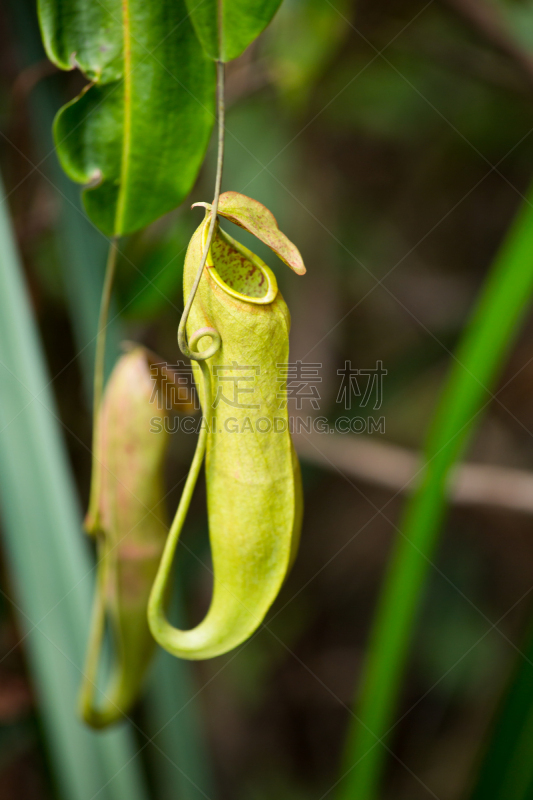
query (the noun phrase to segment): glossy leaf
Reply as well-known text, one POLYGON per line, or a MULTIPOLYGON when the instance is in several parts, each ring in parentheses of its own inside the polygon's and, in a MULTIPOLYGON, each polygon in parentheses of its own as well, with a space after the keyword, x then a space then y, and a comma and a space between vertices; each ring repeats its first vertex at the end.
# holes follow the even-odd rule
POLYGON ((69 70, 78 67, 92 83, 78 96, 61 110, 55 120, 54 130, 57 149, 63 168, 72 179, 87 186, 83 194, 84 205, 91 219, 108 235, 125 234, 145 226, 180 203, 191 189, 204 156, 214 118, 215 76, 213 64, 205 57, 191 26, 183 0, 159 0, 152 2, 107 0, 95 2, 88 0, 39 0, 39 11, 43 38, 48 57, 62 69, 69 70))
POLYGON ((195 0, 186 0, 192 22, 198 37, 206 53, 210 58, 226 62, 236 58, 255 40, 268 24, 281 4, 281 0, 205 0, 199 3, 195 0))

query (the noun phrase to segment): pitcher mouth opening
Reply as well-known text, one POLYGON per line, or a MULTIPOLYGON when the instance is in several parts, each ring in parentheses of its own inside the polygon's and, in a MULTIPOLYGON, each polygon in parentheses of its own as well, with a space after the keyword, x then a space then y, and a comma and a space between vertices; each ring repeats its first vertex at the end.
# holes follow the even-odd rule
MULTIPOLYGON (((270 269, 259 257, 220 228, 217 221, 213 239, 208 255, 206 265, 210 276, 221 289, 231 296, 248 303, 264 305, 272 303, 276 297, 278 290, 277 282, 274 274, 270 269)), ((207 216, 204 225, 203 239, 204 247, 207 236, 209 216, 207 216)))

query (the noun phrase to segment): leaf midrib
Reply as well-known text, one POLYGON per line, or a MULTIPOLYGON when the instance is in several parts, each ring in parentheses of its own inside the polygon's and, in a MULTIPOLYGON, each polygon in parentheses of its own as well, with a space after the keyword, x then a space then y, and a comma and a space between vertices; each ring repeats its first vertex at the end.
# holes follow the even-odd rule
POLYGON ((127 181, 129 167, 131 142, 131 28, 129 0, 122 0, 121 6, 122 10, 124 64, 123 75, 124 97, 124 121, 121 160, 120 183, 115 217, 114 232, 116 236, 123 230, 125 213, 127 181))

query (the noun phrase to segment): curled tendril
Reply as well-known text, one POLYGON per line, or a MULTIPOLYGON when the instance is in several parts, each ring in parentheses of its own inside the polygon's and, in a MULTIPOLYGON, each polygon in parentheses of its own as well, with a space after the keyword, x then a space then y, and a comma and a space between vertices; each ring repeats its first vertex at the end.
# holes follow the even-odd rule
POLYGON ((195 331, 190 338, 189 347, 194 355, 188 356, 198 361, 202 360, 206 360, 217 353, 221 345, 221 337, 217 330, 211 327, 204 327, 195 331), (203 337, 211 337, 212 341, 211 345, 205 350, 200 352, 192 349, 203 337))

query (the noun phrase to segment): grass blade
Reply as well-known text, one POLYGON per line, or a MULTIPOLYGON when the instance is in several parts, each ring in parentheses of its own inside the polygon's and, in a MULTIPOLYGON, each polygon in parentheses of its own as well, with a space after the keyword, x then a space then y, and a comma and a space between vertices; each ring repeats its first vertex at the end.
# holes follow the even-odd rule
POLYGON ((386 751, 385 746, 389 728, 394 724, 394 713, 419 605, 446 506, 446 488, 450 470, 462 455, 473 429, 480 419, 533 294, 533 206, 529 198, 523 205, 497 256, 457 352, 436 411, 424 451, 425 466, 420 485, 406 507, 380 598, 373 628, 354 721, 349 732, 339 791, 340 800, 375 800, 386 751))

